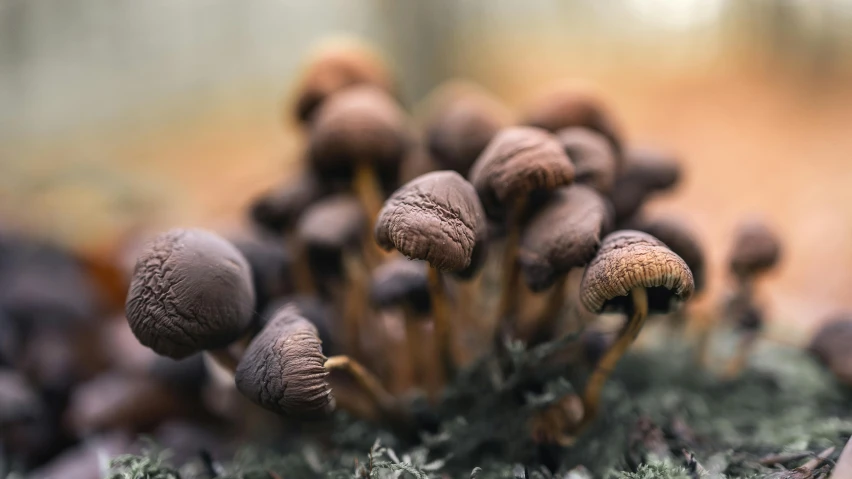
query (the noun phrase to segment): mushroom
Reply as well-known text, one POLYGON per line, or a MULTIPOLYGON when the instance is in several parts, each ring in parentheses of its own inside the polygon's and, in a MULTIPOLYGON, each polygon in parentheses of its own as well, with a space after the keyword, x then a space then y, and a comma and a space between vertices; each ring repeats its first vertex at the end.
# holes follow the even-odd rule
POLYGON ((506 107, 479 86, 465 81, 455 80, 441 85, 427 100, 433 110, 429 116, 426 127, 426 142, 430 153, 440 168, 456 171, 463 176, 467 175, 473 164, 497 132, 510 124, 510 115, 506 107))
POLYGON ((452 171, 439 171, 423 175, 402 186, 387 200, 379 216, 375 230, 376 241, 385 251, 395 248, 408 258, 423 260, 429 263, 428 276, 437 346, 443 369, 449 379, 453 376, 455 368, 452 352, 454 340, 450 322, 450 314, 442 272, 450 272, 466 276, 481 266, 487 225, 484 212, 473 186, 457 173, 452 171))
POLYGON ((508 214, 508 232, 503 261, 503 282, 498 313, 501 322, 495 337, 498 346, 502 345, 502 336, 512 330, 518 302, 517 293, 519 270, 516 258, 522 223, 531 196, 549 192, 571 183, 574 178, 574 167, 555 137, 541 129, 529 127, 511 127, 500 131, 481 155, 472 168, 469 176, 489 218, 493 220, 503 220, 508 214))
POLYGON ((250 268, 246 260, 232 244, 214 233, 198 229, 174 229, 156 237, 144 250, 137 261, 126 303, 126 316, 133 333, 141 343, 161 355, 180 360, 205 349, 228 369, 232 370, 237 365, 235 359, 225 348, 243 336, 251 325, 255 300, 250 268))
POLYGON ((233 239, 232 242, 246 260, 250 267, 255 296, 254 313, 256 317, 266 309, 267 305, 277 297, 293 293, 295 288, 292 277, 293 259, 290 251, 284 246, 283 242, 276 241, 268 237, 257 235, 246 235, 241 237, 233 239))
POLYGON ((335 409, 335 399, 327 379, 331 370, 343 370, 353 377, 364 392, 388 420, 396 420, 401 415, 396 400, 385 391, 378 380, 363 366, 346 356, 335 356, 327 358, 323 355, 316 328, 292 306, 285 306, 278 311, 275 316, 252 341, 237 368, 235 378, 238 390, 258 405, 282 415, 303 418, 317 418, 325 416, 335 409))
POLYGON ((852 351, 849 346, 852 342, 852 314, 847 312, 834 315, 827 320, 811 341, 808 350, 812 354, 835 375, 842 384, 852 385, 852 351))
POLYGON ((340 38, 322 44, 309 58, 298 87, 295 109, 297 118, 304 124, 309 124, 313 119, 317 111, 327 98, 344 89, 361 84, 369 84, 390 92, 394 89, 394 81, 387 66, 376 51, 368 44, 352 38, 340 38))
POLYGON ((684 301, 691 296, 694 286, 692 274, 684 261, 659 240, 645 233, 629 230, 623 230, 612 233, 605 237, 597 254, 586 269, 581 285, 580 298, 585 309, 597 314, 608 308, 627 310, 629 317, 618 338, 598 363, 590 377, 583 395, 585 414, 581 427, 588 425, 597 415, 602 388, 613 369, 640 332, 648 312, 669 312, 674 301, 684 301))
POLYGON ((681 169, 677 159, 669 153, 659 150, 634 148, 625 152, 624 161, 616 177, 615 184, 610 195, 615 211, 617 225, 622 225, 631 220, 649 198, 658 193, 670 190, 680 181, 681 169))
POLYGON ((557 316, 564 302, 565 280, 570 269, 584 266, 594 257, 603 235, 611 229, 612 213, 606 200, 591 187, 582 184, 556 190, 550 198, 531 218, 522 231, 518 259, 522 275, 528 288, 534 292, 541 292, 551 288, 546 309, 532 334, 527 338, 536 344, 552 336, 557 316))
POLYGON ((397 186, 400 166, 412 144, 405 114, 391 97, 377 87, 359 86, 346 89, 325 101, 319 110, 309 133, 308 158, 313 171, 325 180, 351 179, 353 190, 363 204, 371 225, 382 205, 383 190, 397 186))
POLYGON ((638 230, 647 233, 661 241, 686 263, 693 275, 694 283, 694 293, 698 294, 703 291, 705 283, 705 256, 702 244, 698 237, 687 222, 679 218, 671 216, 665 216, 641 221, 633 226, 638 230))
POLYGON ((619 165, 618 160, 612 146, 603 135, 591 129, 580 127, 571 127, 557 131, 556 135, 564 150, 575 166, 575 183, 587 185, 593 188, 603 195, 609 195, 612 191, 619 165))
POLYGON ((285 183, 265 192, 254 200, 250 205, 249 216, 253 222, 266 232, 276 235, 286 234, 294 228, 303 211, 310 205, 327 194, 325 185, 310 171, 305 171, 285 183))

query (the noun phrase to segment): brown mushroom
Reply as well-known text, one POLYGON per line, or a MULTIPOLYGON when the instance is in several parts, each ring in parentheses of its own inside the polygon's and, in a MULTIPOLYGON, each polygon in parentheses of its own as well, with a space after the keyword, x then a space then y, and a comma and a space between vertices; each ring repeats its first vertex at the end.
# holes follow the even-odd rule
POLYGON ((668 247, 686 263, 693 275, 695 289, 694 294, 702 293, 705 283, 705 258, 703 246, 698 237, 687 222, 677 217, 667 216, 640 221, 633 225, 635 229, 647 233, 663 242, 668 247))
POLYGON ((241 253, 249 265, 252 275, 252 282, 255 294, 255 304, 254 309, 255 319, 262 312, 273 299, 285 295, 294 293, 295 289, 293 278, 293 258, 289 249, 279 240, 259 235, 242 235, 232 239, 232 243, 241 253))
POLYGON ((597 415, 602 388, 616 364, 639 334, 649 311, 668 312, 674 301, 684 301, 691 296, 694 286, 692 274, 684 261, 659 240, 645 233, 629 230, 622 230, 610 234, 604 239, 598 252, 587 268, 581 284, 580 300, 586 309, 597 314, 607 308, 627 309, 629 318, 616 341, 598 363, 587 384, 583 396, 586 415, 582 426, 588 425, 597 415))
POLYGON ((254 200, 250 206, 249 214, 252 221, 267 232, 278 235, 287 233, 294 228, 303 211, 311 204, 327 194, 327 189, 317 177, 311 171, 306 171, 289 180, 283 184, 265 192, 254 200))
POLYGON ((533 342, 539 342, 552 333, 557 315, 564 302, 565 279, 572 268, 584 266, 593 258, 598 249, 602 237, 612 226, 612 214, 607 201, 592 188, 584 185, 574 185, 556 191, 547 202, 531 218, 522 231, 518 259, 521 272, 527 286, 534 292, 539 292, 552 288, 546 310, 533 333, 533 342))
POLYGON ((427 100, 432 111, 427 121, 426 138, 428 149, 440 169, 449 169, 466 176, 476 160, 497 132, 510 124, 510 115, 506 107, 479 86, 468 82, 454 80, 441 85, 427 100))
POLYGON ((158 236, 146 247, 137 261, 126 304, 126 316, 132 330, 141 343, 161 355, 179 359, 207 349, 224 365, 232 370, 235 360, 223 349, 244 335, 251 324, 255 300, 250 268, 245 259, 233 245, 214 233, 198 229, 175 229, 158 236))
POLYGON ((298 87, 295 109, 297 118, 303 123, 310 123, 319 107, 333 94, 354 85, 369 84, 390 92, 394 89, 392 76, 387 66, 376 51, 368 44, 352 38, 339 38, 319 46, 309 58, 298 87))
POLYGON ((676 186, 680 180, 681 170, 678 160, 671 154, 660 150, 645 148, 631 148, 624 153, 624 161, 617 175, 610 198, 614 206, 617 224, 621 225, 630 220, 653 195, 670 190, 676 186))
POLYGON ((335 95, 322 105, 310 130, 308 150, 308 158, 313 171, 325 180, 349 179, 372 224, 382 204, 383 191, 395 188, 398 180, 400 167, 412 144, 406 116, 393 99, 378 88, 367 86, 360 86, 347 89, 335 95))
POLYGON ((830 370, 842 384, 852 385, 852 350, 850 346, 852 342, 852 314, 847 312, 834 315, 827 320, 811 341, 808 350, 824 365, 830 370))
POLYGON ((575 169, 575 183, 587 185, 593 188, 603 195, 608 195, 612 191, 618 168, 618 160, 612 146, 603 135, 590 129, 581 127, 572 127, 559 130, 556 134, 557 138, 574 165, 575 169))
POLYGON ((512 127, 499 131, 471 169, 470 178, 481 200, 487 215, 493 220, 500 220, 508 216, 507 226, 508 232, 503 261, 503 282, 498 313, 500 323, 495 338, 498 348, 503 344, 503 336, 513 329, 518 302, 517 287, 519 283, 519 270, 517 255, 520 232, 530 197, 551 191, 571 183, 574 178, 574 169, 570 160, 554 136, 541 129, 528 127, 512 127))
POLYGON ((427 261, 430 265, 428 275, 438 349, 444 371, 451 377, 455 368, 452 352, 453 339, 449 315, 449 308, 442 272, 466 274, 476 267, 477 251, 482 251, 487 227, 484 212, 473 186, 457 173, 452 171, 438 171, 418 177, 400 188, 388 199, 380 214, 374 231, 379 246, 387 250, 394 248, 409 258, 427 261))

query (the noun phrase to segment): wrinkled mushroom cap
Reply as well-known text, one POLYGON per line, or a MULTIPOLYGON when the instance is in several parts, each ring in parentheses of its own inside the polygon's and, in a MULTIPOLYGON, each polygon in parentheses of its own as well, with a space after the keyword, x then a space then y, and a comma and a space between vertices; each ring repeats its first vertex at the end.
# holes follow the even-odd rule
POLYGON ((245 259, 233 245, 216 234, 201 229, 174 229, 158 236, 148 245, 137 260, 126 303, 126 315, 131 328, 139 341, 159 354, 180 359, 202 350, 221 348, 238 339, 250 324, 255 303, 250 267, 245 259))
POLYGON ((676 254, 682 258, 689 268, 693 275, 696 294, 704 289, 705 277, 705 257, 703 247, 698 237, 686 222, 673 217, 665 217, 642 221, 635 228, 647 233, 663 242, 667 246, 676 254))
POLYGON ((386 202, 379 215, 375 229, 375 236, 379 245, 386 250, 395 248, 409 258, 427 261, 438 270, 452 272, 463 272, 472 266, 476 250, 481 250, 487 233, 487 226, 482 207, 472 185, 454 171, 439 171, 420 176, 398 189, 386 202))
POLYGON ((612 146, 603 135, 590 129, 579 127, 573 127, 560 130, 556 134, 559 141, 575 168, 575 183, 588 185, 595 189, 602 194, 609 194, 612 190, 615 180, 618 167, 617 159, 612 146))
POLYGON ((648 305, 650 310, 664 312, 669 310, 672 299, 684 301, 690 297, 694 288, 693 276, 685 262, 657 239, 645 233, 631 230, 621 230, 610 234, 604 239, 598 252, 585 271, 580 289, 580 299, 585 308, 594 313, 598 313, 608 306, 621 307, 633 288, 642 287, 648 289, 648 305))
POLYGON ((542 129, 529 127, 509 127, 498 132, 474 164, 470 172, 469 177, 489 217, 499 219, 503 217, 508 206, 536 192, 546 192, 571 183, 574 178, 574 168, 570 160, 555 137, 542 129))
POLYGON ((309 57, 297 89, 296 106, 296 116, 302 122, 307 124, 324 101, 333 94, 354 85, 363 84, 370 84, 389 92, 393 90, 393 80, 388 68, 380 56, 371 46, 352 38, 342 38, 322 45, 309 57))
POLYGON ((309 172, 305 172, 288 181, 266 192, 252 202, 249 213, 253 222, 269 232, 276 234, 284 233, 294 227, 305 208, 326 194, 325 188, 315 176, 309 172))
POLYGON ((566 273, 572 268, 585 265, 593 258, 598 249, 602 237, 611 226, 612 214, 605 199, 589 186, 573 185, 556 191, 544 206, 536 212, 522 232, 518 259, 526 284, 534 291, 541 291, 551 286, 559 276, 566 273))
POLYGON ((669 190, 676 186, 680 180, 681 170, 678 159, 669 153, 661 150, 633 148, 626 152, 624 162, 616 178, 615 184, 610 197, 615 209, 616 218, 619 223, 630 219, 644 204, 652 194, 669 190))
POLYGON ((836 315, 828 320, 812 339, 808 349, 816 358, 830 369, 843 383, 852 385, 852 346, 852 314, 847 312, 836 315))
POLYGON ((510 115, 507 109, 496 99, 476 85, 459 81, 452 81, 440 86, 437 91, 430 95, 429 102, 433 110, 429 116, 426 128, 426 140, 429 151, 440 168, 453 170, 466 177, 470 168, 497 132, 510 124, 510 115))
POLYGON ((365 161, 375 168, 383 185, 387 186, 397 181, 399 169, 412 143, 406 117, 396 102, 382 90, 368 86, 356 86, 336 94, 323 103, 310 130, 308 142, 308 158, 313 171, 325 180, 344 180, 352 177, 356 164, 365 161))
POLYGON ((413 261, 402 258, 397 258, 376 268, 372 273, 370 298, 377 307, 386 307, 404 304, 411 306, 413 310, 423 314, 428 313, 431 307, 427 274, 427 263, 420 261, 413 261))
POLYGON ((745 277, 759 274, 773 268, 778 263, 781 253, 780 241, 775 233, 765 224, 757 220, 750 220, 740 225, 736 231, 734 243, 730 256, 730 268, 736 275, 745 277))
POLYGON ((259 319, 259 327, 263 327, 276 317, 279 310, 289 304, 296 307, 300 315, 313 324, 316 328, 321 341, 323 354, 327 356, 337 354, 339 349, 335 343, 335 327, 337 323, 334 311, 334 306, 331 302, 325 301, 319 296, 299 294, 278 298, 274 301, 264 310, 259 319))
POLYGON ((324 366, 326 358, 322 353, 321 343, 315 326, 301 316, 295 307, 287 306, 279 310, 248 347, 235 371, 235 380, 238 390, 252 401, 265 408, 283 415, 292 415, 302 418, 321 417, 334 409, 334 400, 329 386, 326 380, 328 373, 324 366))

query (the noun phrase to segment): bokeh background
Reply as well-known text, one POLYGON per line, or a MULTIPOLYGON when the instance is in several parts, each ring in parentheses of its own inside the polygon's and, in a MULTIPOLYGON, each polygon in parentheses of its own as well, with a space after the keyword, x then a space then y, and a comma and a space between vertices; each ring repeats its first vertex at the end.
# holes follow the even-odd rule
POLYGON ((296 125, 286 115, 291 88, 307 51, 328 35, 348 34, 361 37, 381 47, 400 79, 404 102, 412 108, 440 81, 461 76, 479 82, 516 107, 549 85, 564 78, 583 78, 595 84, 618 113, 630 142, 668 147, 681 155, 687 178, 674 195, 656 200, 651 208, 687 217, 702 235, 712 261, 711 297, 723 289, 724 260, 736 222, 754 215, 765 218, 781 233, 785 246, 783 265, 765 285, 774 329, 796 334, 812 329, 827 314, 852 304, 852 2, 793 0, 528 0, 524 1, 296 0, 0 0, 0 217, 4 224, 19 226, 88 253, 112 249, 137 233, 181 224, 237 228, 249 199, 292 173, 303 139, 296 125))

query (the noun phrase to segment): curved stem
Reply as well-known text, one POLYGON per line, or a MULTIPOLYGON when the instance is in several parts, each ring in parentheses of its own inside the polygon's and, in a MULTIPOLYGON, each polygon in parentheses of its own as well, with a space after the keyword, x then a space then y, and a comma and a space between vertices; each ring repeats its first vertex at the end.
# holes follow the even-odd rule
POLYGON ((622 330, 617 340, 601 359, 598 363, 587 384, 583 395, 584 417, 579 429, 581 429, 589 425, 595 418, 598 412, 601 393, 604 385, 620 359, 634 341, 643 327, 648 311, 648 302, 646 289, 642 287, 631 289, 632 309, 632 314, 622 330))
POLYGON ((449 303, 446 294, 442 273, 430 265, 428 272, 428 281, 432 306, 432 312, 434 320, 435 342, 438 355, 446 380, 451 380, 455 374, 455 363, 452 352, 453 339, 450 321, 449 303))
POLYGON ((394 419, 400 417, 400 412, 394 397, 387 392, 376 377, 359 363, 345 355, 328 357, 324 365, 325 369, 330 371, 335 370, 343 371, 350 375, 367 395, 384 417, 394 419))

